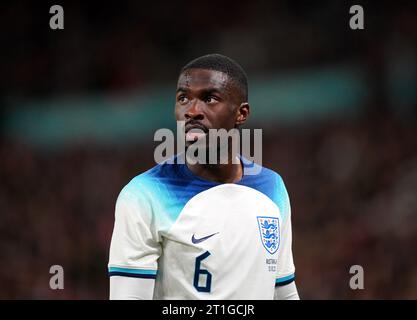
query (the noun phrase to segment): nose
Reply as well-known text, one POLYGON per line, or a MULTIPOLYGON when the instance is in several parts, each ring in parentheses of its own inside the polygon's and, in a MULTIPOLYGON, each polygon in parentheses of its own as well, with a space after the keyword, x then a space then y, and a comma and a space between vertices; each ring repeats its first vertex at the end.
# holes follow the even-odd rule
POLYGON ((191 105, 188 109, 185 114, 185 118, 188 119, 200 120, 204 119, 204 114, 202 113, 202 109, 200 105, 200 101, 197 99, 194 100, 191 105))

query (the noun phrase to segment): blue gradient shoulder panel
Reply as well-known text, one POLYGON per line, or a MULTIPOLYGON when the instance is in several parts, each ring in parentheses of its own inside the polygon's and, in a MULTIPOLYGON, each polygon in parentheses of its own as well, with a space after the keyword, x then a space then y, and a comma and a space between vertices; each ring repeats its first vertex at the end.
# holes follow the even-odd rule
MULTIPOLYGON (((290 212, 290 203, 288 194, 283 180, 279 174, 274 171, 264 167, 261 167, 256 164, 254 165, 260 167, 258 175, 245 175, 243 179, 237 183, 254 189, 264 194, 268 197, 277 205, 280 210, 281 215, 284 220, 287 218, 290 212)), ((244 166, 248 166, 248 160, 242 158, 244 166)))
MULTIPOLYGON (((128 193, 142 202, 148 202, 142 204, 149 208, 153 217, 158 223, 159 229, 168 230, 177 219, 182 210, 188 201, 199 193, 219 185, 219 183, 202 179, 191 172, 185 164, 173 164, 163 163, 156 166, 132 179, 125 187, 122 192, 128 193)), ((258 174, 254 175, 246 175, 236 184, 246 186, 255 189, 269 197, 279 208, 283 219, 289 214, 289 199, 285 186, 281 177, 275 172, 267 168, 261 167, 258 174)), ((248 161, 242 158, 244 166, 248 165, 248 161)))

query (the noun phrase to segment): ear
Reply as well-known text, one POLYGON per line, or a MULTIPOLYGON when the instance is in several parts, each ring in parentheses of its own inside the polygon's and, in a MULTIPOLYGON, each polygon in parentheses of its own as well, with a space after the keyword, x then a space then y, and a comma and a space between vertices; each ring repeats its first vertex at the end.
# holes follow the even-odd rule
POLYGON ((249 103, 245 102, 243 103, 241 103, 241 104, 237 110, 237 114, 236 123, 235 121, 236 126, 239 126, 245 123, 250 113, 250 108, 249 103))

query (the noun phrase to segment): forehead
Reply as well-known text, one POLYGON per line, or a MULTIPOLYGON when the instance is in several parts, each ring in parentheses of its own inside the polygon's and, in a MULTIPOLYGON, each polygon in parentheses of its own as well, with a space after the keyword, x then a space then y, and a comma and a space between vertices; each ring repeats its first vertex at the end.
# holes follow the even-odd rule
POLYGON ((228 75, 220 71, 203 69, 189 69, 180 74, 177 85, 177 88, 186 88, 191 90, 194 89, 215 88, 221 90, 227 90, 229 85, 229 79, 228 75))

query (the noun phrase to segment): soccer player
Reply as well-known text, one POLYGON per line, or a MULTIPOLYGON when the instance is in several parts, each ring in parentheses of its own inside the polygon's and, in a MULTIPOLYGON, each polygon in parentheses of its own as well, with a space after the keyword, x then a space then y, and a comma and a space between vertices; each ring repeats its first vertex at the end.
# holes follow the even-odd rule
MULTIPOLYGON (((160 164, 132 179, 121 191, 116 202, 114 228, 111 242, 108 268, 110 279, 110 299, 295 299, 299 299, 295 283, 295 270, 292 253, 291 209, 288 195, 282 178, 272 170, 260 166, 257 175, 245 174, 246 168, 250 165, 244 157, 239 156, 237 163, 212 164, 181 162, 160 164)), ((239 128, 249 116, 247 77, 242 67, 230 58, 217 54, 210 54, 191 61, 181 70, 177 85, 175 112, 177 121, 185 121, 186 147, 191 145, 210 129, 227 129, 239 128)))

